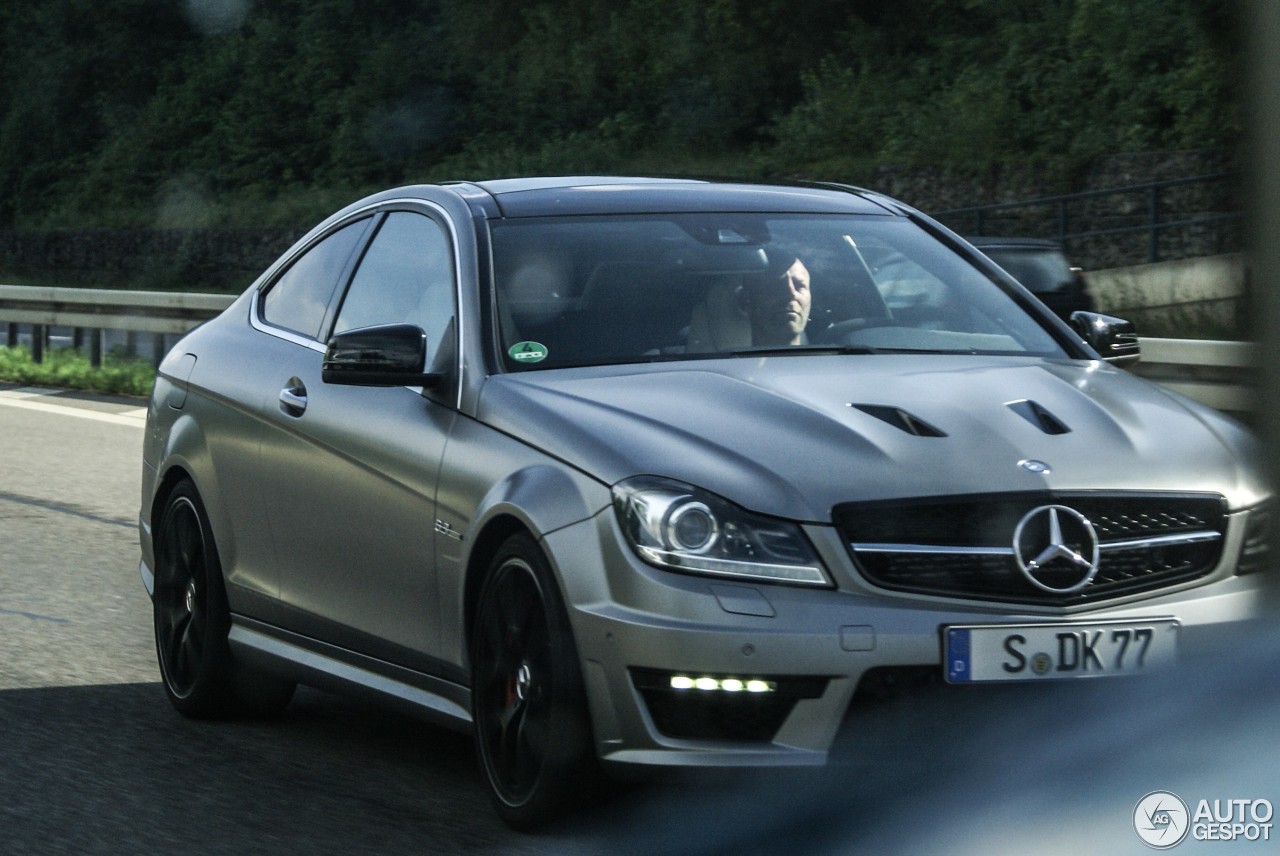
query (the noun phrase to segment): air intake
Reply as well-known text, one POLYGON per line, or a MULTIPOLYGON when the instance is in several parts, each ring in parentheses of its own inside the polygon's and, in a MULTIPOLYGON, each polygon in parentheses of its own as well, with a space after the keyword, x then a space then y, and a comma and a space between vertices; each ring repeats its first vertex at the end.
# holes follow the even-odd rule
POLYGON ((925 437, 943 437, 947 436, 943 431, 902 409, 890 406, 859 404, 848 405, 891 425, 911 435, 925 437))
POLYGON ((1044 407, 1036 402, 1028 400, 1019 400, 1006 404, 1009 408, 1045 433, 1051 435, 1057 435, 1069 433, 1071 429, 1044 407))

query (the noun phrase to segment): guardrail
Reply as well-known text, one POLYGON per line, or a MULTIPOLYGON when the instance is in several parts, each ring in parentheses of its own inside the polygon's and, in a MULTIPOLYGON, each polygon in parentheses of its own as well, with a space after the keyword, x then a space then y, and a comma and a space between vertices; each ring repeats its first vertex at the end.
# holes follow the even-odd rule
MULTIPOLYGON (((180 335, 218 314, 235 299, 236 295, 226 295, 0 285, 0 322, 6 324, 6 342, 12 344, 18 340, 18 325, 31 325, 31 349, 35 362, 41 362, 48 345, 50 327, 72 328, 75 347, 87 348, 93 365, 100 365, 104 349, 103 330, 123 331, 127 334, 153 333, 155 363, 164 353, 164 335, 180 335)), ((136 353, 136 337, 126 338, 126 350, 136 353)))
MULTIPOLYGON (((18 325, 31 325, 33 358, 40 361, 52 327, 71 328, 73 342, 79 347, 89 346, 91 360, 101 360, 104 329, 155 334, 154 360, 157 364, 165 351, 164 335, 179 335, 222 312, 237 296, 0 285, 0 323, 7 326, 6 344, 18 342, 18 325)), ((1138 375, 1223 411, 1246 415, 1253 410, 1253 391, 1258 361, 1257 345, 1244 342, 1141 338, 1142 358, 1131 370, 1138 375)))
POLYGON ((1141 360, 1130 368, 1133 373, 1222 411, 1238 414, 1248 414, 1253 412, 1260 350, 1256 344, 1248 342, 1151 338, 1140 338, 1141 360))

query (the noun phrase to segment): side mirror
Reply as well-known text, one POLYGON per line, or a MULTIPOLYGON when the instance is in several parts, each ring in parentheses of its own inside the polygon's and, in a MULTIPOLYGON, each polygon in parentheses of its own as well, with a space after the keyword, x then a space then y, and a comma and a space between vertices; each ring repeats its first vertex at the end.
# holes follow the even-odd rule
POLYGON ((1140 358, 1140 346, 1134 324, 1126 320, 1093 312, 1077 311, 1071 314, 1071 325, 1096 352, 1106 361, 1119 366, 1136 363, 1140 358))
POLYGON ((322 379, 325 383, 371 386, 436 386, 444 377, 439 373, 424 373, 423 369, 426 356, 426 333, 418 326, 405 324, 397 324, 356 329, 337 334, 330 339, 322 366, 322 379))

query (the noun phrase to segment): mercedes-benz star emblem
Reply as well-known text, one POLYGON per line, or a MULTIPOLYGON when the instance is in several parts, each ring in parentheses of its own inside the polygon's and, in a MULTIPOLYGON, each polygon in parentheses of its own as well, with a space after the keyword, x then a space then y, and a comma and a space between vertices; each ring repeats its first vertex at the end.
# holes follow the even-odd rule
POLYGON ((1097 573, 1100 547, 1096 532, 1088 519, 1073 509, 1059 504, 1036 507, 1021 518, 1014 532, 1014 553, 1019 568, 1027 579, 1039 589, 1056 594, 1072 593, 1086 586, 1097 573))

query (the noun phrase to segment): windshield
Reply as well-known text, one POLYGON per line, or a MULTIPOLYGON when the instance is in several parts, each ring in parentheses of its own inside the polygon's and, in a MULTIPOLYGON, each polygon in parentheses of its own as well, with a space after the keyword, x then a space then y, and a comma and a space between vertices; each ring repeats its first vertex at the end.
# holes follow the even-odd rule
POLYGON ((1064 356, 1053 337, 973 265, 905 218, 871 215, 701 214, 533 218, 495 223, 492 228, 496 298, 502 350, 508 370, 768 354, 914 352, 1064 356))

